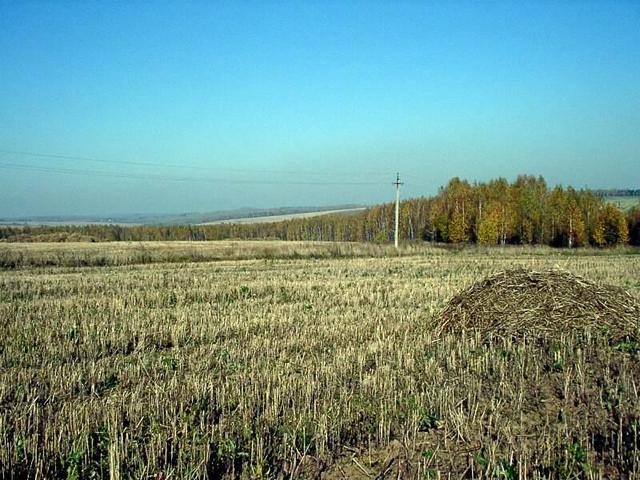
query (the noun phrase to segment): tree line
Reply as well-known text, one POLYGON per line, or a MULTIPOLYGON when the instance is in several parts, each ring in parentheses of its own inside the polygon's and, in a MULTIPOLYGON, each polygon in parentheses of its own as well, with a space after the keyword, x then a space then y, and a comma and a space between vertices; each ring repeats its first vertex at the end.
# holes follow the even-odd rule
MULTIPOLYGON (((402 240, 453 243, 475 243, 483 245, 526 244, 549 245, 558 247, 601 246, 612 246, 625 244, 640 245, 640 205, 626 213, 591 190, 557 187, 549 188, 543 177, 523 175, 511 183, 501 178, 482 183, 473 183, 453 177, 435 196, 406 199, 400 203, 399 233, 402 240)), ((234 239, 268 239, 318 241, 387 242, 394 238, 394 203, 387 203, 349 214, 332 214, 267 223, 200 225, 143 225, 135 226, 109 225, 14 227, 0 227, 0 241, 110 241, 183 240, 196 241, 234 239)))
POLYGON ((597 189, 592 191, 598 196, 605 197, 636 197, 640 196, 640 189, 597 189))

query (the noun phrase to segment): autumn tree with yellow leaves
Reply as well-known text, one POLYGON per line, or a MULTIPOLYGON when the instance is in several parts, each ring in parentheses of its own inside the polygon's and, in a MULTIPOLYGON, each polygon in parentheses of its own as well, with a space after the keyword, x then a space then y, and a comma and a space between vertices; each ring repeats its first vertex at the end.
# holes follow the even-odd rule
POLYGON ((601 210, 596 220, 592 236, 594 244, 598 246, 614 246, 626 243, 628 242, 628 226, 624 215, 620 209, 611 204, 607 204, 601 210))

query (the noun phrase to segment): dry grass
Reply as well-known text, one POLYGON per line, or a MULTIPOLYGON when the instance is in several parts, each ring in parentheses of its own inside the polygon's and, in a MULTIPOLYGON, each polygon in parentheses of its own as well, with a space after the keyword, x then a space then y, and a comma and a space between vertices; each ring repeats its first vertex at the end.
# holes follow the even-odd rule
POLYGON ((183 241, 172 241, 168 242, 120 242, 100 243, 78 242, 50 243, 0 243, 0 268, 8 269, 28 267, 58 267, 117 266, 138 264, 165 263, 205 262, 227 260, 304 258, 338 258, 396 256, 409 255, 428 252, 435 255, 444 253, 441 249, 418 244, 405 245, 398 252, 392 246, 367 243, 332 242, 235 241, 193 242, 183 241))
POLYGON ((498 336, 558 338, 567 333, 583 333, 588 330, 599 331, 609 336, 611 341, 637 340, 640 317, 640 301, 619 287, 596 283, 567 271, 555 269, 538 271, 519 268, 501 272, 483 280, 451 299, 442 314, 441 329, 445 331, 469 332, 478 331, 483 337, 498 336))
MULTIPOLYGON (((496 251, 449 252, 441 250, 417 250, 418 255, 372 258, 313 258, 300 243, 298 258, 263 258, 264 244, 226 243, 207 248, 257 250, 258 259, 94 267, 42 266, 0 271, 0 325, 0 475, 9 478, 218 478, 222 476, 252 478, 423 478, 427 477, 582 478, 639 477, 638 422, 640 418, 638 345, 631 342, 610 344, 607 337, 567 335, 547 343, 519 342, 484 343, 480 335, 436 334, 439 313, 454 294, 493 273, 518 266, 539 270, 557 266, 579 275, 639 293, 640 256, 616 255, 554 255, 551 251, 511 249, 496 251)), ((24 254, 31 258, 44 258, 59 247, 46 245, 24 254)))

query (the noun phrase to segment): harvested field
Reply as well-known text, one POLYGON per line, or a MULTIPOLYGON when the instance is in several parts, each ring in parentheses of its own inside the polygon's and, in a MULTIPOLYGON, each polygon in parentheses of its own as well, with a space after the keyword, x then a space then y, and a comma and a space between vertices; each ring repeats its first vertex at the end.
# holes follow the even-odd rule
POLYGON ((248 257, 255 244, 255 259, 163 263, 163 245, 145 244, 157 263, 141 264, 126 251, 92 249, 85 255, 105 255, 104 265, 74 266, 67 261, 73 252, 54 245, 31 246, 23 251, 23 262, 0 275, 0 478, 329 478, 640 478, 640 396, 640 346, 633 340, 614 342, 597 330, 588 336, 571 332, 543 343, 506 338, 487 343, 479 333, 439 332, 440 314, 453 295, 496 273, 517 268, 540 272, 555 268, 640 295, 640 256, 621 251, 580 251, 577 255, 546 249, 445 250, 426 248, 403 252, 407 256, 356 258, 305 257, 305 245, 221 243, 201 246, 211 251, 239 251, 248 257), (274 252, 297 249, 296 258, 263 257, 266 245, 274 252))
POLYGON ((226 260, 305 258, 381 257, 387 256, 423 254, 428 251, 433 255, 443 254, 443 250, 425 246, 406 245, 399 253, 392 246, 386 245, 340 242, 222 241, 202 242, 180 241, 162 242, 117 242, 99 243, 77 242, 51 243, 0 243, 0 269, 7 269, 27 267, 97 267, 157 263, 179 263, 208 262, 226 260))
POLYGON ((441 328, 445 331, 462 331, 479 332, 483 337, 496 336, 559 338, 567 334, 587 331, 602 332, 614 341, 637 340, 640 317, 640 302, 625 290, 614 286, 596 283, 566 271, 556 269, 536 271, 519 268, 501 272, 479 282, 451 299, 442 314, 441 328))

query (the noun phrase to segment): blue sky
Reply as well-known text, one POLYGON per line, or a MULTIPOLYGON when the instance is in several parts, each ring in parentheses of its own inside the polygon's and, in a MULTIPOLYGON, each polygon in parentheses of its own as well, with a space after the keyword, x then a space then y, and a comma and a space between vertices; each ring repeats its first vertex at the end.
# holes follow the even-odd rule
POLYGON ((512 179, 519 173, 543 174, 550 184, 599 187, 640 187, 640 1, 485 2, 14 2, 0 0, 0 216, 205 211, 251 206, 262 207, 384 202, 394 198, 391 182, 397 170, 406 181, 403 197, 435 193, 452 175, 479 181, 501 176, 512 179), (27 155, 23 153, 78 157, 82 159, 27 155))

